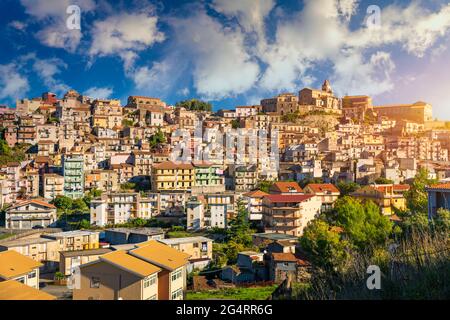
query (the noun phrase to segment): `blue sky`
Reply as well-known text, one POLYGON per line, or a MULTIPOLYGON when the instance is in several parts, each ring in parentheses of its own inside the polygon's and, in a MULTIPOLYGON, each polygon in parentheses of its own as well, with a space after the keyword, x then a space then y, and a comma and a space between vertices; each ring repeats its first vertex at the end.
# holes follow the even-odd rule
POLYGON ((410 103, 420 100, 433 103, 435 117, 450 120, 450 4, 445 0, 412 1, 318 0, 253 0, 161 1, 137 0, 118 1, 96 0, 1 0, 0 6, 0 103, 13 106, 16 98, 39 96, 44 91, 53 91, 60 95, 70 88, 101 98, 120 98, 124 103, 129 95, 146 95, 159 97, 171 104, 187 98, 200 98, 211 101, 217 109, 258 103, 260 99, 284 92, 296 92, 305 86, 319 87, 325 78, 330 79, 333 88, 339 96, 347 94, 367 94, 373 96, 375 104, 410 103), (81 8, 81 30, 70 30, 66 27, 67 7, 75 4, 81 8), (376 5, 380 10, 380 20, 373 20, 373 11, 366 13, 370 5, 376 5), (380 22, 370 28, 367 21, 380 22))

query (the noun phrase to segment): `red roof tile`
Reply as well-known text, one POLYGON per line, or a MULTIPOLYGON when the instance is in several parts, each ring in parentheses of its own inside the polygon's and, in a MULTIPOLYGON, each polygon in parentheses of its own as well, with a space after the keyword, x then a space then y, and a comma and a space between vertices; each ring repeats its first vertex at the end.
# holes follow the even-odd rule
POLYGON ((311 198, 315 196, 312 195, 294 194, 285 195, 270 194, 263 197, 266 198, 271 202, 293 203, 297 203, 302 202, 311 198))
POLYGON ((295 182, 276 182, 271 186, 270 190, 272 191, 284 193, 292 192, 294 190, 299 193, 302 193, 303 191, 301 187, 295 182))
POLYGON ((340 193, 340 191, 332 184, 309 184, 305 187, 308 188, 310 188, 314 193, 331 192, 336 193, 340 193))
POLYGON ((437 184, 429 186, 428 189, 441 189, 450 190, 450 183, 445 183, 443 184, 437 184))

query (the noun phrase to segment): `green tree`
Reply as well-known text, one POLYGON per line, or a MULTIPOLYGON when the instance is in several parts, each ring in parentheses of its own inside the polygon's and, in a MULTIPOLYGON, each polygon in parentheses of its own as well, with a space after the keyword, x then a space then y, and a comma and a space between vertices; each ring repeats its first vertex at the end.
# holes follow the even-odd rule
POLYGON ((428 213, 428 196, 425 187, 428 185, 435 184, 437 180, 429 179, 428 176, 428 170, 421 168, 417 173, 413 181, 409 190, 405 194, 408 209, 413 213, 428 213))
POLYGON ((271 181, 260 181, 258 184, 257 189, 258 189, 264 192, 268 193, 270 188, 273 184, 273 182, 271 181))
POLYGON ((291 112, 293 113, 288 113, 282 116, 282 121, 285 122, 289 122, 294 123, 298 120, 300 116, 299 112, 291 112))
POLYGON ((149 142, 151 147, 153 148, 157 146, 166 142, 166 138, 164 134, 161 130, 162 129, 158 128, 157 132, 150 137, 149 142))
POLYGON ((441 208, 437 210, 437 213, 435 217, 433 217, 433 221, 437 229, 444 232, 449 232, 450 230, 450 210, 446 210, 446 209, 441 208))
POLYGON ((53 204, 55 205, 57 209, 61 210, 64 214, 67 214, 70 209, 72 208, 73 200, 70 198, 66 196, 63 196, 59 195, 53 200, 53 204))
POLYGON ((90 229, 91 227, 91 225, 89 221, 85 219, 82 219, 79 225, 80 230, 81 229, 90 229))
POLYGON ((8 144, 5 140, 1 139, 0 142, 0 155, 7 156, 11 156, 12 151, 8 144))
POLYGON ((134 123, 133 120, 129 119, 123 119, 122 121, 122 125, 125 127, 132 127, 134 123))
POLYGON ((343 228, 345 233, 353 244, 362 249, 370 245, 377 245, 384 244, 392 233, 393 225, 389 218, 380 214, 379 207, 371 201, 367 201, 363 203, 350 197, 346 196, 337 200, 334 209, 336 216, 337 225, 343 228))
POLYGON ((197 111, 210 111, 212 110, 212 106, 210 103, 206 102, 196 99, 190 99, 192 100, 187 100, 181 101, 176 103, 176 107, 182 107, 186 109, 186 110, 197 111))
POLYGON ((360 185, 354 182, 347 182, 341 181, 337 183, 337 187, 339 190, 341 194, 341 196, 345 196, 360 189, 360 185))
POLYGON ((376 185, 377 184, 394 184, 394 181, 383 177, 380 177, 375 180, 376 185))
POLYGON ((72 210, 77 213, 85 213, 89 212, 89 208, 84 200, 85 199, 80 198, 72 201, 72 210))
POLYGON ((347 248, 349 247, 349 243, 345 240, 341 240, 338 231, 334 230, 328 223, 319 219, 312 220, 306 227, 300 239, 300 244, 302 249, 315 265, 319 266, 327 270, 334 270, 334 268, 341 268, 345 263, 348 258, 347 248))
POLYGON ((233 129, 241 128, 240 127, 240 121, 238 119, 234 119, 231 121, 231 125, 233 129))
POLYGON ((245 246, 252 246, 252 231, 250 227, 249 221, 248 212, 245 208, 242 202, 238 202, 238 211, 235 217, 230 220, 228 232, 228 240, 238 244, 241 244, 245 246))

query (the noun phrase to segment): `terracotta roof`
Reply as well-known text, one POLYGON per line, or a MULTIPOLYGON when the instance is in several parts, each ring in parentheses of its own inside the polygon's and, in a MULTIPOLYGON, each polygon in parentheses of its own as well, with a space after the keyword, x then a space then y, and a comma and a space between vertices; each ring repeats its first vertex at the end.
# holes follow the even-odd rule
POLYGON ((32 203, 43 206, 53 209, 55 209, 57 208, 53 205, 44 201, 36 199, 31 199, 33 200, 28 200, 20 202, 9 208, 7 209, 9 210, 32 203))
POLYGON ((262 198, 267 195, 269 194, 265 192, 260 190, 256 190, 243 194, 243 196, 244 196, 252 198, 262 198))
POLYGON ((443 184, 437 184, 429 186, 427 189, 441 189, 450 190, 450 183, 445 183, 443 184))
POLYGON ((304 192, 303 191, 301 187, 295 182, 276 182, 271 186, 270 190, 272 191, 276 191, 284 193, 286 193, 294 191, 300 193, 304 192))
POLYGON ((150 275, 161 271, 161 269, 153 264, 133 256, 125 251, 113 251, 115 252, 108 253, 98 258, 102 261, 109 263, 118 267, 129 271, 142 277, 146 277, 150 275))
POLYGON ((0 282, 0 300, 56 300, 56 297, 51 295, 47 293, 31 287, 14 280, 7 280, 9 281, 0 282))
POLYGON ((395 191, 408 191, 410 188, 411 187, 407 184, 395 184, 393 187, 395 191))
POLYGON ((136 249, 131 250, 129 253, 134 256, 167 269, 173 270, 183 266, 187 264, 190 255, 181 252, 167 245, 160 242, 153 240, 151 240, 146 242, 138 244, 136 249))
POLYGON ((387 188, 392 187, 394 192, 395 191, 402 192, 407 191, 411 188, 410 187, 409 185, 405 185, 396 184, 392 185, 379 185, 371 186, 375 189, 381 192, 386 192, 387 188))
POLYGON ((296 262, 297 260, 296 256, 294 254, 290 253, 272 253, 273 260, 276 261, 283 261, 296 262))
POLYGON ((302 202, 311 198, 315 196, 311 195, 295 194, 283 195, 271 194, 263 197, 266 198, 271 202, 296 203, 302 202))
POLYGON ((176 163, 171 161, 167 161, 159 164, 154 165, 153 167, 156 169, 167 169, 171 170, 176 169, 193 169, 193 167, 191 163, 176 163))
POLYGON ((340 193, 340 191, 332 184, 308 184, 306 187, 311 189, 314 193, 331 192, 336 193, 340 193))
POLYGON ((23 275, 28 273, 42 266, 42 264, 17 252, 13 250, 6 251, 0 252, 0 276, 4 279, 8 279, 23 275))
POLYGON ((213 163, 206 161, 193 161, 192 164, 194 167, 209 167, 213 165, 213 163))

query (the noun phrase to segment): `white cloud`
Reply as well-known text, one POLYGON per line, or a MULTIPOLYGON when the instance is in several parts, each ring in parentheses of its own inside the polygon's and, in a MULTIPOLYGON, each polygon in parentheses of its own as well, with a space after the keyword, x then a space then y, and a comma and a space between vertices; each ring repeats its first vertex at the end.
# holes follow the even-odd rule
POLYGON ((29 83, 27 77, 19 70, 19 66, 14 63, 4 65, 0 65, 0 99, 9 99, 13 100, 19 98, 29 90, 29 83))
POLYGON ((256 32, 262 35, 264 28, 264 18, 268 15, 275 5, 275 0, 214 0, 212 5, 215 10, 227 16, 238 18, 239 22, 246 32, 256 32))
POLYGON ((11 22, 8 25, 13 28, 19 31, 25 31, 27 24, 25 22, 16 20, 11 22))
POLYGON ((123 59, 126 69, 131 68, 134 64, 138 52, 142 51, 158 42, 162 42, 165 38, 164 34, 158 30, 157 24, 158 19, 150 10, 138 13, 123 13, 116 15, 110 16, 104 20, 96 21, 93 26, 92 32, 92 43, 89 52, 90 57, 101 56, 99 57, 115 55, 119 56, 123 59))
POLYGON ((104 99, 110 98, 113 93, 113 89, 108 87, 92 87, 90 88, 84 92, 84 95, 88 96, 88 97, 104 99))
POLYGON ((389 53, 381 51, 378 51, 370 56, 368 60, 364 61, 363 55, 358 52, 346 55, 338 56, 335 62, 334 73, 332 80, 335 92, 340 96, 348 95, 357 95, 362 94, 374 96, 392 90, 394 86, 391 76, 395 68, 394 64, 389 53))
POLYGON ((404 7, 389 5, 381 11, 381 29, 369 29, 363 25, 354 31, 349 28, 349 21, 358 10, 358 1, 350 0, 306 0, 302 11, 278 23, 275 43, 271 44, 260 58, 268 65, 258 85, 267 90, 294 90, 304 83, 303 79, 315 73, 316 69, 325 64, 335 71, 330 76, 338 93, 349 93, 356 92, 375 95, 392 90, 394 86, 391 75, 395 65, 386 49, 386 45, 399 45, 409 53, 421 57, 441 37, 445 35, 450 27, 450 3, 436 12, 430 12, 417 0, 404 7))
POLYGON ((67 68, 67 64, 60 59, 56 58, 44 59, 39 59, 34 57, 33 69, 36 73, 43 81, 46 87, 51 91, 57 94, 62 94, 70 89, 67 85, 60 81, 55 78, 60 73, 67 68))
POLYGON ((190 92, 189 88, 186 87, 181 89, 178 92, 178 94, 184 96, 188 96, 190 92))
POLYGON ((31 16, 44 27, 36 33, 37 39, 46 46, 65 49, 73 53, 79 45, 82 37, 82 34, 80 30, 69 30, 66 26, 66 21, 69 16, 66 11, 70 5, 77 5, 80 7, 82 15, 94 10, 96 5, 94 0, 20 0, 21 4, 25 7, 25 12, 31 16))
POLYGON ((450 4, 444 5, 436 12, 431 12, 423 6, 421 1, 416 0, 407 6, 402 7, 395 4, 388 6, 381 11, 381 23, 380 28, 375 29, 361 28, 355 32, 353 32, 348 40, 349 45, 353 46, 369 48, 398 43, 409 53, 417 56, 422 57, 426 51, 434 45, 439 38, 444 36, 450 28, 450 4))
POLYGON ((153 87, 157 86, 160 81, 160 76, 166 74, 169 67, 165 62, 155 62, 151 69, 146 66, 136 69, 133 73, 133 79, 138 89, 150 89, 153 87))
POLYGON ((172 24, 174 28, 176 36, 176 43, 177 49, 182 50, 184 56, 192 62, 193 66, 193 75, 194 85, 198 93, 208 99, 218 99, 242 93, 250 89, 255 83, 259 74, 259 66, 249 55, 244 46, 244 37, 240 31, 223 27, 220 23, 213 19, 204 12, 200 10, 196 14, 185 19, 173 19, 172 24))

